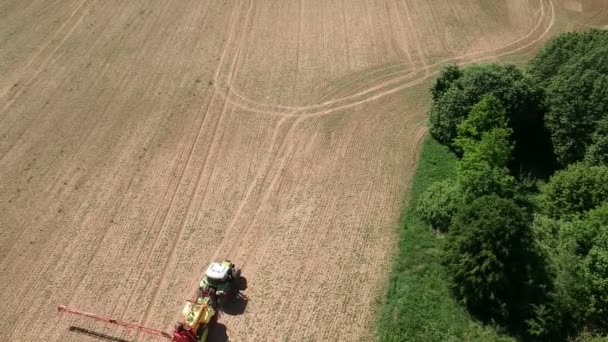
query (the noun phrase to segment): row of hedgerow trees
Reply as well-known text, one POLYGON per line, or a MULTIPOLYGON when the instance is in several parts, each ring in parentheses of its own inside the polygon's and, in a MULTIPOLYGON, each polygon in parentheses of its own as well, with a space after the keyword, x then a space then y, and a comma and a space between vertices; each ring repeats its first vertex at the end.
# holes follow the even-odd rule
POLYGON ((608 31, 593 30, 588 32, 563 34, 550 41, 524 69, 510 65, 479 65, 463 68, 452 65, 444 67, 431 89, 432 105, 430 111, 431 133, 441 143, 449 146, 459 157, 456 179, 435 183, 423 194, 419 207, 420 215, 440 232, 447 234, 443 262, 453 281, 453 293, 471 312, 484 321, 499 325, 524 340, 562 340, 584 335, 605 335, 608 331, 608 31))

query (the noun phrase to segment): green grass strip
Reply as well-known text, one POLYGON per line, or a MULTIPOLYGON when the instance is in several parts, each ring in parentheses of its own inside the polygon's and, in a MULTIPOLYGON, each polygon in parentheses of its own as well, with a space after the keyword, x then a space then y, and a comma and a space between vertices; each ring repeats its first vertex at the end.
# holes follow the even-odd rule
POLYGON ((436 234, 430 227, 419 219, 416 214, 416 205, 421 195, 429 185, 439 180, 456 178, 456 157, 446 148, 428 136, 424 141, 421 155, 410 193, 410 202, 402 211, 400 223, 400 238, 397 255, 390 277, 387 292, 381 307, 379 320, 377 326, 377 333, 379 341, 514 341, 509 338, 501 336, 493 327, 483 326, 472 318, 461 305, 457 303, 450 293, 450 280, 440 262, 442 246, 444 239, 436 234))

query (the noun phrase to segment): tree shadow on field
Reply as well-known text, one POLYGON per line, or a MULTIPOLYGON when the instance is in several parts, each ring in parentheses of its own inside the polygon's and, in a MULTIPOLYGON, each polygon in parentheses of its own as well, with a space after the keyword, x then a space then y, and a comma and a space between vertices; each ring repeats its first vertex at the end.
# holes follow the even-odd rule
POLYGON ((70 326, 68 331, 80 333, 88 336, 96 338, 100 340, 116 342, 131 342, 131 341, 97 332, 82 328, 74 326, 70 326))
POLYGON ((221 323, 217 322, 215 322, 215 324, 210 328, 208 337, 207 341, 210 342, 227 342, 229 341, 227 333, 227 329, 225 325, 221 323))

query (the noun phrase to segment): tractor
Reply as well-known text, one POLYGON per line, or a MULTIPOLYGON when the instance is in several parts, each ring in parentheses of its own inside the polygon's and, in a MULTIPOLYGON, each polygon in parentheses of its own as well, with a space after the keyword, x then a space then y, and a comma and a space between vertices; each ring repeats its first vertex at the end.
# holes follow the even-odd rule
POLYGON ((174 331, 170 334, 161 330, 147 327, 136 323, 122 321, 92 313, 86 312, 60 305, 57 311, 78 315, 140 331, 147 334, 163 337, 174 342, 205 342, 213 325, 217 319, 218 304, 224 303, 235 295, 239 293, 240 272, 231 261, 227 261, 211 263, 206 270, 203 278, 200 282, 195 300, 187 300, 182 312, 182 319, 175 326, 174 331))
POLYGON ((212 262, 205 271, 204 276, 200 281, 197 296, 199 298, 209 297, 210 298, 221 308, 229 301, 239 294, 241 281, 240 270, 229 260, 225 260, 221 262, 212 262))

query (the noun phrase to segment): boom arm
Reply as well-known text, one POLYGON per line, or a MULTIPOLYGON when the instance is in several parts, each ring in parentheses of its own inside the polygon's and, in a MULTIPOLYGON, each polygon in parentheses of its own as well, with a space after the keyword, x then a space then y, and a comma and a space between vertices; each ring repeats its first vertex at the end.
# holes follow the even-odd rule
POLYGON ((127 322, 118 320, 108 317, 86 312, 60 305, 56 308, 60 312, 65 312, 76 315, 82 316, 104 322, 114 324, 143 332, 147 334, 163 337, 168 339, 172 339, 171 335, 163 331, 157 329, 151 328, 146 327, 136 323, 127 322))

